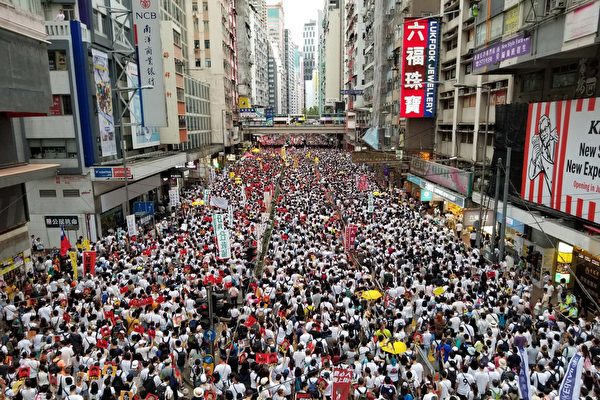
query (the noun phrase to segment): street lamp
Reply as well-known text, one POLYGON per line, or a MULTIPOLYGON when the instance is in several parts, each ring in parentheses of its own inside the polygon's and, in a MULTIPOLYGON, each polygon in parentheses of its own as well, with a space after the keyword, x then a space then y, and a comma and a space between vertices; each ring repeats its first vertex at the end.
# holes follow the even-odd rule
MULTIPOLYGON (((129 191, 128 184, 127 161, 127 157, 126 142, 123 138, 123 134, 122 129, 125 125, 121 122, 119 126, 121 134, 121 146, 123 163, 124 179, 125 195, 126 199, 125 206, 125 215, 128 216, 130 211, 129 206, 129 191)), ((155 87, 152 85, 144 85, 136 87, 118 87, 112 90, 116 93, 131 92, 137 92, 143 90, 149 89, 153 89, 155 87)), ((131 127, 141 125, 138 123, 133 124, 126 124, 131 127)), ((131 100, 127 103, 127 107, 128 107, 131 100)))
MULTIPOLYGON (((491 93, 491 87, 489 84, 475 85, 468 85, 459 83, 455 83, 454 88, 468 88, 483 89, 485 86, 487 93, 486 110, 485 129, 484 133, 483 156, 482 165, 481 182, 479 190, 480 194, 479 221, 479 228, 476 233, 476 248, 481 249, 483 225, 483 186, 485 179, 485 175, 487 155, 487 139, 489 124, 489 116, 491 93)), ((477 148, 475 148, 475 158, 473 161, 473 172, 475 172, 475 166, 477 159, 477 148)), ((496 239, 492 238, 492 242, 496 239)))

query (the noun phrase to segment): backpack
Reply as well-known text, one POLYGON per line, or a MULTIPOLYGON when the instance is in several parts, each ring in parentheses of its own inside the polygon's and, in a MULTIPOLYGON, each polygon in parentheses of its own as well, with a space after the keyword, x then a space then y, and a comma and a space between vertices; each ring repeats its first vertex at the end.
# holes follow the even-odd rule
POLYGON ((498 324, 500 328, 500 329, 504 329, 504 328, 506 324, 506 318, 504 314, 498 314, 498 324))
POLYGON ((311 394, 312 398, 320 398, 321 396, 319 389, 317 385, 318 379, 314 377, 313 378, 309 378, 308 383, 309 384, 308 388, 308 392, 311 394))
POLYGON ((167 387, 163 382, 162 384, 157 387, 156 391, 156 395, 158 398, 158 400, 165 400, 167 387))
POLYGON ((367 395, 368 391, 366 387, 360 387, 365 390, 362 392, 359 387, 357 390, 359 393, 358 399, 361 400, 365 400, 369 397, 367 395))
POLYGON ((183 350, 179 351, 175 350, 175 351, 177 354, 177 360, 176 364, 178 368, 183 369, 185 366, 187 354, 186 354, 185 350, 181 349, 183 350))
POLYGON ((392 399, 395 393, 395 390, 393 386, 391 385, 382 385, 380 389, 380 395, 387 399, 392 399))
POLYGON ((142 384, 148 395, 149 394, 157 394, 157 388, 154 380, 154 376, 149 374, 148 374, 147 378, 144 380, 142 384))

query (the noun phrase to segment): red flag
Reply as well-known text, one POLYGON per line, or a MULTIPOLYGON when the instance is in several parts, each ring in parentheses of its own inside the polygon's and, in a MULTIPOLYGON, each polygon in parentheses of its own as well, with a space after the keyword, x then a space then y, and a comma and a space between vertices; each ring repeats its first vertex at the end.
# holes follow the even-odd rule
POLYGON ((84 251, 83 254, 83 260, 84 274, 88 273, 94 276, 95 276, 96 251, 84 251))
POLYGON ((61 227, 61 233, 60 246, 61 244, 60 251, 60 255, 65 257, 67 253, 71 247, 71 245, 63 227, 61 227))
POLYGON ((250 315, 244 323, 244 326, 248 328, 251 328, 257 321, 257 320, 254 316, 250 315))

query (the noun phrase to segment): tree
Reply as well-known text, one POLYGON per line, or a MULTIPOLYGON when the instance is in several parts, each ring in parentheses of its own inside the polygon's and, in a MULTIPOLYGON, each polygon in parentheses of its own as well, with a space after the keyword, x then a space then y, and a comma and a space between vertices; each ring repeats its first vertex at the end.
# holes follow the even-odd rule
POLYGON ((305 108, 305 113, 306 115, 317 116, 319 115, 319 111, 317 107, 315 106, 311 106, 307 111, 305 108))

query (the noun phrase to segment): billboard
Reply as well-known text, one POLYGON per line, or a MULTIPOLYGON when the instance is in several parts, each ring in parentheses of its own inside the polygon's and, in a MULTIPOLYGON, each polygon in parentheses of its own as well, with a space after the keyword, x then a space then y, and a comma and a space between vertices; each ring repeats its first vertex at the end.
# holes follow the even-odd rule
POLYGON ((600 191, 600 111, 598 98, 567 100, 529 104, 521 189, 521 196, 527 201, 539 204, 594 222, 600 222, 600 209, 596 210, 600 191))
POLYGON ((402 82, 400 96, 400 117, 407 118, 425 118, 435 117, 437 98, 437 69, 439 50, 440 23, 438 18, 406 18, 403 27, 402 68, 402 82))
POLYGON ((475 53, 473 59, 473 68, 476 69, 499 63, 506 60, 525 55, 529 55, 531 52, 531 37, 529 36, 520 35, 518 36, 503 42, 498 42, 475 53))
POLYGON ((96 98, 102 157, 117 155, 114 119, 113 115, 112 90, 109 71, 108 58, 107 54, 96 49, 92 49, 93 67, 93 72, 96 91, 96 98))
POLYGON ((472 184, 472 172, 421 159, 413 158, 410 163, 410 171, 414 174, 423 177, 428 180, 459 193, 469 196, 471 194, 472 184))
MULTIPOLYGON (((129 105, 130 113, 130 121, 132 125, 131 133, 132 137, 132 144, 134 149, 148 147, 160 144, 160 134, 158 128, 142 126, 142 107, 140 95, 140 91, 131 91, 129 95, 130 101, 129 105)), ((130 62, 126 63, 126 71, 128 86, 129 88, 138 87, 139 79, 138 68, 137 64, 130 62)))
POLYGON ((152 86, 141 93, 143 109, 143 125, 150 127, 167 127, 167 120, 165 94, 163 79, 163 52, 161 40, 160 21, 160 5, 159 0, 132 0, 132 11, 135 34, 134 34, 140 74, 139 79, 140 86, 152 86))

